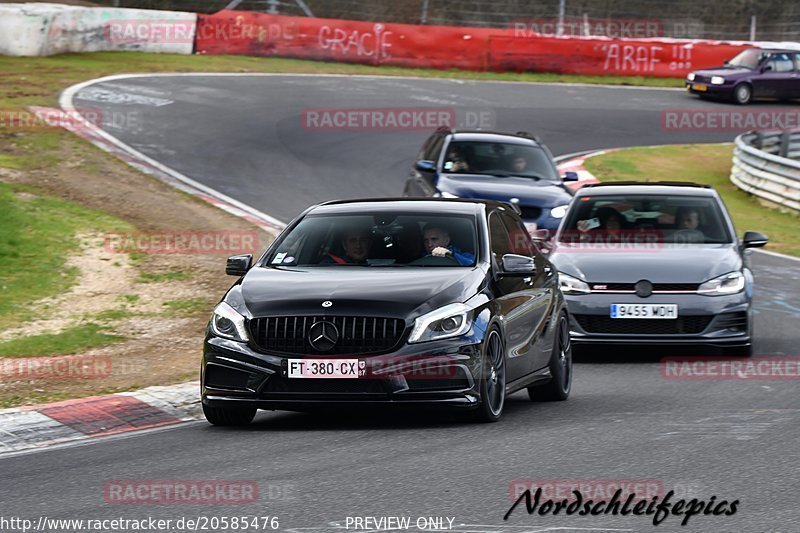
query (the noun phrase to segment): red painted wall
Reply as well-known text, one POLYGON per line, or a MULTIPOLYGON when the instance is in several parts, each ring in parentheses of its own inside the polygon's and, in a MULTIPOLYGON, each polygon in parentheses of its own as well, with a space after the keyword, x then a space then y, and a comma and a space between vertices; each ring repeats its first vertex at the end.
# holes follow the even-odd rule
POLYGON ((690 70, 720 65, 746 46, 740 43, 646 39, 568 38, 519 36, 511 29, 426 26, 281 16, 249 12, 223 11, 213 15, 199 15, 195 53, 204 54, 230 54, 284 57, 381 65, 446 69, 551 72, 569 74, 612 75, 637 75, 657 77, 682 77, 690 70))

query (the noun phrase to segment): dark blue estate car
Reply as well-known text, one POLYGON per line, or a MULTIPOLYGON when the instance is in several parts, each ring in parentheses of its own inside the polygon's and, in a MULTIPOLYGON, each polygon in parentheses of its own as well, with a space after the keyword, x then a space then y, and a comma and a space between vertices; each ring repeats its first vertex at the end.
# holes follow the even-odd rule
POLYGON ((720 67, 695 71, 688 74, 685 83, 688 92, 704 97, 732 100, 739 104, 747 104, 753 100, 762 98, 779 99, 791 99, 800 98, 800 49, 751 48, 743 51, 720 67))
POLYGON ((528 230, 545 229, 554 232, 565 214, 573 194, 564 184, 564 180, 577 181, 577 175, 570 172, 562 179, 559 175, 550 150, 534 137, 522 132, 514 134, 480 131, 455 131, 448 129, 440 129, 430 136, 423 146, 405 186, 404 196, 483 199, 510 202, 517 205, 528 230))

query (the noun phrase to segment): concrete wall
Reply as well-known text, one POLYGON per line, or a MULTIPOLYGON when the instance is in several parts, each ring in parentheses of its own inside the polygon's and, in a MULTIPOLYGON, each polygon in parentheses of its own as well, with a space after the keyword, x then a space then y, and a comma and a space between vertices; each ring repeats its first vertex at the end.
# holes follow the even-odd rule
POLYGON ((0 4, 0 54, 18 56, 44 56, 72 52, 113 51, 142 51, 147 52, 189 54, 193 53, 197 19, 197 15, 193 13, 107 8, 92 8, 42 3, 23 4, 0 4))

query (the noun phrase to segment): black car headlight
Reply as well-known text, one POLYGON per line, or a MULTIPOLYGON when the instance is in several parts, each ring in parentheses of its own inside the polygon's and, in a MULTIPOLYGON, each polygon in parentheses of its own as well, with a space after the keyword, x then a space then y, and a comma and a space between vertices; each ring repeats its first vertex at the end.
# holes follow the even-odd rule
POLYGON ((687 75, 687 80, 690 81, 694 81, 696 76, 695 73, 692 72, 687 75))
POLYGON ((733 294, 740 292, 744 289, 745 283, 745 277, 740 271, 734 271, 712 279, 701 284, 698 289, 698 293, 711 296, 733 294))
POLYGON ((463 335, 468 332, 471 326, 471 316, 472 308, 460 303, 456 303, 445 306, 419 317, 415 321, 414 327, 408 341, 410 343, 416 343, 444 339, 463 335))
POLYGON ((245 318, 227 303, 221 302, 215 307, 210 321, 210 325, 213 333, 220 337, 242 342, 247 342, 249 339, 245 325, 245 318))
POLYGON ((559 285, 563 294, 573 295, 580 294, 587 294, 591 292, 589 285, 585 282, 579 279, 561 272, 558 272, 559 285))

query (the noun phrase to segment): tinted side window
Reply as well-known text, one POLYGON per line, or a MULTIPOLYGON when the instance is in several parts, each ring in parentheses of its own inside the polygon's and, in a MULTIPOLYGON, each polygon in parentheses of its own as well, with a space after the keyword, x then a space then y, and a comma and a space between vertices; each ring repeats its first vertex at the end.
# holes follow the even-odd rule
POLYGON ((425 155, 430 149, 430 148, 435 141, 439 134, 433 134, 426 140, 421 149, 417 157, 418 160, 422 160, 425 159, 425 155))
POLYGON ((499 263, 503 255, 513 253, 510 244, 511 242, 509 233, 498 212, 494 212, 489 219, 489 225, 491 250, 495 257, 495 260, 499 263))
POLYGON ((521 222, 508 213, 501 213, 500 215, 505 224, 509 234, 509 240, 511 253, 528 256, 534 256, 534 249, 531 243, 530 236, 527 230, 521 222))
POLYGON ((439 157, 444 139, 444 135, 437 134, 432 141, 427 147, 425 151, 423 159, 438 162, 439 157))

